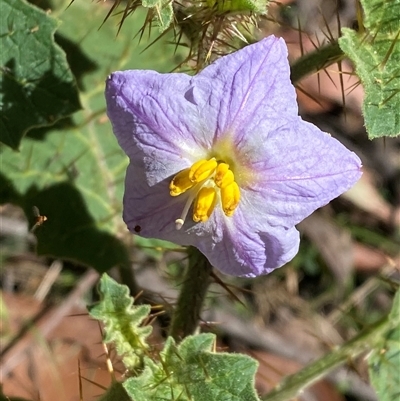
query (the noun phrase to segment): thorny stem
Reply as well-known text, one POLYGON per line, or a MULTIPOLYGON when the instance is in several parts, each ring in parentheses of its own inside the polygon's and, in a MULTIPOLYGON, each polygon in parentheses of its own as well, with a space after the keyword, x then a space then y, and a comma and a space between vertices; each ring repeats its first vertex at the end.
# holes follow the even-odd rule
POLYGON ((341 364, 353 359, 363 353, 377 348, 382 340, 384 333, 393 327, 393 323, 388 315, 363 331, 353 339, 348 342, 341 347, 336 349, 319 359, 310 364, 297 373, 286 377, 277 387, 265 396, 260 399, 263 401, 283 401, 294 398, 300 391, 313 383, 341 364))
POLYGON ((204 255, 194 247, 188 248, 189 260, 189 265, 182 286, 176 307, 172 319, 170 330, 170 334, 175 340, 179 341, 191 334, 196 330, 205 298, 210 282, 210 274, 212 270, 212 266, 204 255))
POLYGON ((314 51, 305 55, 294 62, 291 66, 291 80, 294 86, 302 78, 315 72, 317 72, 327 67, 327 66, 339 61, 344 57, 343 52, 340 48, 337 41, 333 41, 325 46, 318 48, 314 51))

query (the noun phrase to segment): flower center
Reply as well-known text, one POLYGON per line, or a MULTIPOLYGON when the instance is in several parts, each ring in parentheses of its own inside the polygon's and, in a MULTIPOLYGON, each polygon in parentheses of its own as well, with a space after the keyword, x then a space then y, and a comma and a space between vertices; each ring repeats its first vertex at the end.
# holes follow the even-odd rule
POLYGON ((212 158, 208 160, 201 160, 195 163, 190 167, 179 172, 172 180, 169 187, 171 196, 179 196, 187 191, 191 192, 184 207, 182 214, 175 222, 177 230, 182 227, 191 205, 193 202, 193 215, 192 217, 195 222, 204 222, 208 220, 216 206, 220 201, 223 212, 226 216, 231 217, 238 205, 240 200, 240 190, 238 185, 235 180, 234 174, 227 163, 212 158))

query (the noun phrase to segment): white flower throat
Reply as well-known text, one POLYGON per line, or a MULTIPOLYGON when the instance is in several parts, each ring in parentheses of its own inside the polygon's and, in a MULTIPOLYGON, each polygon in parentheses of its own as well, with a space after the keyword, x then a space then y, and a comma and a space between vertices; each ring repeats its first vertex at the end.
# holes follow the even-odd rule
POLYGON ((228 217, 232 216, 240 201, 240 189, 235 179, 234 174, 229 165, 223 161, 219 161, 214 158, 207 160, 201 160, 195 163, 189 168, 184 169, 174 176, 169 187, 171 196, 178 196, 188 191, 190 193, 181 215, 175 222, 178 231, 183 225, 191 205, 193 202, 193 221, 198 222, 204 222, 208 220, 216 206, 220 202, 224 214, 228 217))

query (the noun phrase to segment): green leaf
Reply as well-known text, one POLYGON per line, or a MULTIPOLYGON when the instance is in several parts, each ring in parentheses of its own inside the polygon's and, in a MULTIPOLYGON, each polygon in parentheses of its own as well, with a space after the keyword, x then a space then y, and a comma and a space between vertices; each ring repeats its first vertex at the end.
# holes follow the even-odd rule
MULTIPOLYGON (((34 222, 32 206, 37 206, 42 214, 49 219, 34 231, 38 238, 37 253, 70 259, 89 265, 102 272, 116 265, 130 267, 129 256, 124 245, 114 235, 126 232, 126 227, 121 218, 124 175, 128 159, 119 146, 105 112, 104 81, 111 71, 132 68, 152 68, 162 72, 170 71, 184 58, 171 46, 166 46, 161 39, 144 52, 145 47, 155 39, 156 33, 139 43, 133 39, 143 23, 145 13, 137 11, 123 27, 116 38, 117 29, 110 19, 99 30, 104 18, 104 9, 95 2, 74 2, 67 10, 63 8, 59 15, 62 24, 57 34, 57 40, 64 48, 80 87, 83 110, 49 128, 33 129, 23 141, 19 153, 5 147, 0 149, 2 162, 0 203, 11 202, 23 207, 33 226, 34 222), (90 14, 90 19, 81 17, 90 14)), ((170 36, 166 35, 165 40, 170 40, 170 36)))
POLYGON ((145 357, 145 369, 140 377, 130 378, 123 384, 127 392, 135 401, 161 401, 169 400, 190 401, 194 400, 198 401, 221 400, 227 401, 258 400, 254 387, 254 377, 257 367, 257 362, 249 357, 244 355, 212 352, 216 337, 212 334, 202 334, 186 337, 180 345, 176 345, 173 339, 169 337, 161 354, 159 362, 155 362, 145 357))
POLYGON ((102 300, 96 305, 90 308, 90 315, 94 318, 103 322, 105 327, 105 332, 104 341, 107 343, 113 342, 127 369, 133 371, 142 361, 143 355, 149 347, 146 341, 152 330, 151 326, 139 327, 148 316, 150 312, 150 305, 133 306, 133 299, 129 294, 129 290, 127 286, 118 284, 105 273, 101 278, 98 290, 102 300))
MULTIPOLYGON (((70 183, 63 182, 49 186, 39 191, 34 187, 29 188, 20 204, 28 215, 33 219, 32 205, 39 207, 40 213, 46 216, 47 220, 35 230, 38 240, 36 252, 42 255, 51 255, 57 258, 72 260, 90 267, 95 267, 97 271, 104 272, 115 266, 119 266, 128 269, 131 265, 128 253, 123 243, 110 233, 100 229, 89 212, 80 191, 70 183)), ((31 226, 36 222, 32 219, 31 226)))
POLYGON ((167 1, 167 2, 160 7, 156 8, 157 14, 157 19, 159 26, 160 33, 166 30, 170 25, 173 18, 173 11, 172 2, 168 0, 167 1))
POLYGON ((369 358, 369 370, 371 381, 378 395, 379 401, 392 401, 400 398, 400 311, 400 290, 398 290, 395 296, 392 309, 389 318, 391 323, 391 327, 387 332, 382 341, 369 358))
POLYGON ((242 13, 251 12, 261 14, 266 14, 269 1, 267 0, 207 0, 208 7, 216 10, 221 13, 242 13))
POLYGON ((142 3, 143 7, 150 8, 154 14, 156 22, 158 25, 160 32, 164 32, 170 25, 174 14, 173 13, 172 0, 143 0, 142 3))
POLYGON ((379 0, 361 0, 365 16, 364 27, 365 31, 356 32, 349 29, 343 29, 343 36, 339 41, 341 48, 355 64, 357 72, 365 89, 365 98, 363 104, 363 112, 366 126, 370 139, 385 136, 396 136, 400 135, 400 20, 400 0, 387 1, 379 0))
POLYGON ((143 7, 150 8, 158 6, 162 2, 159 0, 142 0, 142 5, 143 7))
POLYGON ((54 34, 58 23, 44 12, 22 0, 0 0, 0 49, 1 78, 0 87, 0 103, 2 107, 0 119, 0 141, 13 148, 17 149, 24 134, 33 127, 50 125, 61 118, 67 116, 80 109, 79 98, 74 78, 68 66, 64 52, 54 41, 54 34))

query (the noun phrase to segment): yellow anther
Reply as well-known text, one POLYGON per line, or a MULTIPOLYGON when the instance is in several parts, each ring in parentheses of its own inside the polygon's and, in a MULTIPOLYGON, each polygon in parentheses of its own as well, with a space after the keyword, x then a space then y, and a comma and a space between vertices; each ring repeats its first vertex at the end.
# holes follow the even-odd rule
POLYGON ((234 182, 234 176, 233 172, 229 169, 229 165, 225 163, 219 163, 216 169, 216 171, 214 179, 215 182, 218 187, 223 188, 229 185, 234 182))
POLYGON ((234 174, 227 163, 223 162, 219 162, 214 158, 208 160, 204 159, 195 163, 189 168, 183 170, 176 174, 170 183, 169 187, 171 196, 178 196, 188 191, 183 209, 181 214, 175 221, 177 231, 183 227, 189 211, 193 203, 193 222, 207 222, 213 212, 217 203, 221 199, 221 206, 225 215, 228 217, 232 216, 240 201, 240 189, 235 180, 234 174))
POLYGON ((222 207, 224 212, 227 217, 231 217, 238 205, 240 200, 240 190, 238 185, 236 182, 232 182, 232 183, 221 189, 221 199, 222 207))
POLYGON ((193 211, 193 220, 196 222, 203 222, 207 221, 214 209, 216 204, 217 198, 217 194, 215 188, 211 187, 202 187, 198 193, 195 199, 193 211))
POLYGON ((196 184, 189 179, 190 168, 186 169, 181 171, 174 177, 170 183, 169 187, 171 196, 177 196, 183 193, 195 185, 196 184))
POLYGON ((214 158, 209 160, 201 160, 193 164, 191 168, 190 167, 189 178, 190 180, 196 183, 203 181, 211 176, 214 172, 217 166, 217 162, 214 158))

